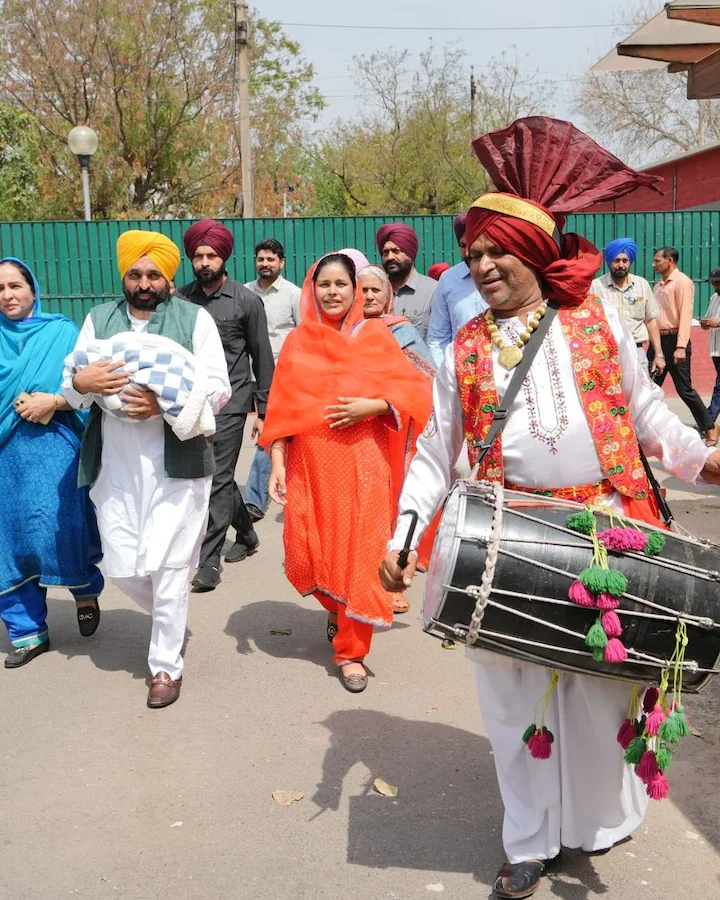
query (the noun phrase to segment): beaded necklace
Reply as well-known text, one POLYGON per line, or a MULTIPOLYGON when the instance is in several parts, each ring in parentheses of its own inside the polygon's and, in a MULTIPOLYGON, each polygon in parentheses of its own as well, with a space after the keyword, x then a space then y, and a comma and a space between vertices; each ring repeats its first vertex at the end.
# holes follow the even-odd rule
POLYGON ((488 328, 493 344, 500 349, 498 361, 505 369, 510 370, 517 366, 522 359, 524 346, 529 340, 532 334, 537 328, 547 309, 547 303, 545 300, 528 320, 526 328, 520 335, 517 341, 510 345, 506 344, 497 326, 493 312, 489 309, 486 315, 488 328))

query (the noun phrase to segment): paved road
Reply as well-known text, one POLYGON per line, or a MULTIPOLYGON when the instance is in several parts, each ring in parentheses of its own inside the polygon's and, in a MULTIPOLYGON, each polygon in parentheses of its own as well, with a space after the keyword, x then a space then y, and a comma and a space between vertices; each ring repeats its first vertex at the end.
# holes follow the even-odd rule
MULTIPOLYGON (((145 709, 148 617, 112 588, 104 594, 101 630, 88 641, 78 635, 70 599, 58 592, 51 602, 50 624, 54 651, 16 672, 0 671, 0 793, 0 897, 10 900, 58 900, 64 898, 143 900, 322 898, 485 898, 503 855, 500 834, 501 810, 489 745, 476 707, 470 666, 459 649, 447 650, 421 632, 419 617, 420 585, 413 588, 413 610, 375 640, 370 661, 374 675, 368 690, 357 698, 345 693, 331 667, 322 614, 313 601, 299 600, 282 575, 281 523, 274 514, 259 527, 263 547, 254 558, 228 567, 217 592, 192 597, 185 682, 180 703, 159 712, 145 709), (280 808, 270 796, 277 789, 303 792, 304 800, 280 808), (371 782, 378 776, 401 789, 395 800, 374 793, 371 782)), ((536 897, 581 900, 606 894, 617 900, 671 896, 676 900, 720 896, 720 835, 718 829, 720 682, 688 705, 698 736, 687 738, 670 772, 671 800, 655 805, 635 840, 602 857, 570 853, 564 871, 546 881, 536 897)), ((670 486, 684 518, 698 533, 717 535, 719 495, 696 489, 676 494, 674 481, 670 486)), ((253 452, 244 449, 239 472, 247 472, 253 452)))

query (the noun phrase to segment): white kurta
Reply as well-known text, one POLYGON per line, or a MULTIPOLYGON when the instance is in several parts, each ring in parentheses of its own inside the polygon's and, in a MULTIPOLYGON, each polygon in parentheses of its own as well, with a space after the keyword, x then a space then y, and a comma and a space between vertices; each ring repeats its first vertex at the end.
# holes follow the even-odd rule
MULTIPOLYGON (((549 685, 549 669, 473 648, 467 653, 475 663, 479 702, 493 750, 505 812, 503 839, 509 862, 554 857, 563 846, 591 851, 608 848, 634 831, 642 821, 648 801, 644 788, 624 761, 615 737, 629 705, 630 688, 623 683, 563 672, 549 708, 547 724, 556 737, 552 757, 547 761, 533 760, 520 738, 533 719, 536 703, 549 685)), ((505 479, 528 488, 550 488, 595 483, 604 477, 577 390, 570 352, 557 317, 512 407, 502 437, 505 479)), ((640 442, 647 455, 657 457, 667 471, 687 482, 695 483, 711 450, 705 446, 697 432, 683 425, 665 404, 663 392, 651 382, 638 360, 635 344, 613 309, 605 310, 619 348, 623 389, 640 442)), ((462 408, 456 380, 454 347, 450 344, 434 384, 434 412, 420 440, 400 497, 399 510, 412 509, 420 513, 414 544, 443 501, 451 485, 451 472, 464 440, 462 408)), ((493 347, 494 373, 500 402, 512 375, 498 364, 499 349, 493 347)), ((496 320, 507 344, 516 338, 524 327, 518 319, 496 320)), ((407 533, 408 519, 401 516, 389 549, 401 549, 407 533)), ((620 497, 616 494, 609 502, 621 509, 620 497)))
MULTIPOLYGON (((196 565, 205 528, 212 476, 194 479, 170 479, 164 475, 164 422, 160 415, 141 422, 131 422, 103 413, 102 420, 103 445, 100 474, 90 493, 97 510, 104 555, 103 570, 112 578, 143 576, 166 569, 184 569, 196 565)), ((193 335, 193 354, 204 367, 208 377, 208 399, 215 414, 228 402, 231 392, 222 344, 215 323, 207 311, 199 308, 193 335)), ((62 390, 66 399, 76 409, 86 408, 92 404, 91 398, 74 390, 70 374, 66 368, 62 390)), ((82 350, 95 336, 92 318, 87 316, 75 349, 82 350)), ((129 316, 133 331, 143 332, 147 329, 148 321, 129 316)))

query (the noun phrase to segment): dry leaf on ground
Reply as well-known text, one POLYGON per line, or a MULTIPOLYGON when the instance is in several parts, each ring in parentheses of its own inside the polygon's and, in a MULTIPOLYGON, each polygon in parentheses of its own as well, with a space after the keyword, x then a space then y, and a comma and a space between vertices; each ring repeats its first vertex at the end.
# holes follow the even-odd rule
POLYGON ((376 791, 382 795, 394 798, 397 797, 399 789, 395 786, 389 784, 383 779, 378 777, 374 780, 373 785, 376 791))
POLYGON ((281 806, 290 806, 292 803, 303 799, 303 793, 295 791, 276 790, 272 792, 272 796, 276 803, 281 806))

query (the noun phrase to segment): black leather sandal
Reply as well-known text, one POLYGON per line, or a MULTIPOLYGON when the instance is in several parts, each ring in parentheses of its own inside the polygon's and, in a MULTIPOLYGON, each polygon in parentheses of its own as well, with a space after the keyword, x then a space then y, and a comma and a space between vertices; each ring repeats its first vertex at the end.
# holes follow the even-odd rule
POLYGON ((550 860, 529 860, 514 864, 506 863, 497 874, 493 889, 496 896, 510 900, 522 900, 533 895, 540 885, 540 881, 549 868, 553 867, 561 859, 559 855, 550 860))
POLYGON ((337 617, 334 622, 328 617, 326 632, 328 641, 332 643, 334 638, 338 632, 337 617))
POLYGON ((98 627, 100 622, 100 607, 96 598, 93 606, 81 606, 76 607, 76 612, 80 634, 84 637, 88 637, 94 634, 98 627))

